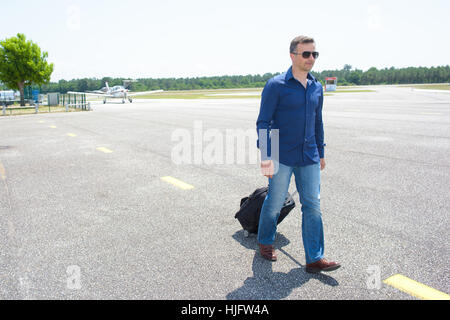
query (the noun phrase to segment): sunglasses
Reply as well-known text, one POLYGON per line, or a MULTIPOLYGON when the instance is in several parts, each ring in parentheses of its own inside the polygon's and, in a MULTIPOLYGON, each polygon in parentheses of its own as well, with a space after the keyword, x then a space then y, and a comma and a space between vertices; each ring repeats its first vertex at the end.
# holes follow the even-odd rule
POLYGON ((314 52, 309 51, 305 51, 301 53, 294 53, 295 55, 299 55, 301 54, 303 58, 307 59, 312 55, 314 59, 317 59, 319 55, 319 52, 314 51, 314 52))

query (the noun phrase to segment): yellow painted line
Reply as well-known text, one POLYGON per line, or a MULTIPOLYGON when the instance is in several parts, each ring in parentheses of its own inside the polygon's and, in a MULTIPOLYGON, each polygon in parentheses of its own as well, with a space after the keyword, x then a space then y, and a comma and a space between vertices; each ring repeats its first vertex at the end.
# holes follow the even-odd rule
POLYGON ((74 137, 78 136, 77 135, 72 133, 67 133, 67 136, 74 137))
POLYGON ((106 153, 112 153, 113 151, 105 147, 99 147, 95 149, 98 149, 96 150, 106 153))
POLYGON ((56 126, 52 125, 48 127, 52 128, 58 128, 56 126))
POLYGON ((6 180, 6 172, 4 167, 2 163, 0 161, 0 176, 2 180, 6 180))
POLYGON ((40 119, 39 123, 45 123, 45 121, 41 120, 40 119))
POLYGON ((450 296, 447 294, 418 282, 400 274, 396 274, 383 281, 385 283, 393 287, 409 294, 418 298, 426 300, 450 300, 450 296))
POLYGON ((169 176, 164 176, 166 177, 161 177, 161 180, 171 184, 184 190, 189 190, 194 188, 194 186, 177 179, 173 177, 169 176))

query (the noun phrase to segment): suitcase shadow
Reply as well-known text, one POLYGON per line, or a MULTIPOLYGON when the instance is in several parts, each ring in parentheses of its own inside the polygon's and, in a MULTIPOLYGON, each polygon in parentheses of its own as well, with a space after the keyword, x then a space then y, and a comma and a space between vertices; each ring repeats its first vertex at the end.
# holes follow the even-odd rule
MULTIPOLYGON (((274 245, 278 253, 278 262, 274 262, 279 264, 283 254, 300 267, 291 270, 287 273, 279 272, 274 272, 272 267, 273 263, 261 257, 255 236, 244 237, 244 231, 240 230, 232 236, 234 239, 246 248, 255 251, 255 253, 252 264, 253 277, 248 277, 241 287, 227 294, 226 300, 276 300, 283 299, 289 296, 295 288, 300 287, 311 279, 316 279, 329 286, 338 286, 339 284, 334 278, 322 273, 316 274, 307 273, 304 266, 282 248, 291 242, 282 234, 277 233, 274 245)), ((307 299, 311 297, 303 297, 307 299)))

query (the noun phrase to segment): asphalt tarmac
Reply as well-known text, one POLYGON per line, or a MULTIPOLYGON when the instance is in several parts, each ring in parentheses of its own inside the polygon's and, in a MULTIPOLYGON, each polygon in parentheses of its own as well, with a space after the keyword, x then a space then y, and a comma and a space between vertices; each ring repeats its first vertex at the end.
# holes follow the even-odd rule
MULTIPOLYGON (((233 157, 227 133, 242 130, 255 131, 260 99, 162 100, 135 100, 131 103, 94 104, 91 112, 59 113, 0 117, 0 299, 327 299, 418 299, 427 297, 425 289, 402 289, 385 281, 396 275, 404 276, 448 296, 450 292, 449 269, 450 94, 376 85, 375 92, 341 93, 325 97, 323 115, 327 147, 325 151, 326 167, 322 174, 321 197, 325 236, 325 258, 340 262, 343 267, 333 272, 313 275, 306 273, 301 234, 301 213, 298 195, 294 197, 297 206, 279 226, 275 244, 279 261, 272 263, 263 259, 258 252, 255 236, 246 237, 234 215, 239 208, 240 199, 267 183, 256 162, 249 159, 253 148, 246 148, 249 158, 242 163, 233 157), (184 163, 175 163, 174 150, 179 150, 184 140, 184 163), (223 154, 212 146, 222 146, 223 154)), ((290 193, 295 192, 295 184, 291 180, 290 193)))

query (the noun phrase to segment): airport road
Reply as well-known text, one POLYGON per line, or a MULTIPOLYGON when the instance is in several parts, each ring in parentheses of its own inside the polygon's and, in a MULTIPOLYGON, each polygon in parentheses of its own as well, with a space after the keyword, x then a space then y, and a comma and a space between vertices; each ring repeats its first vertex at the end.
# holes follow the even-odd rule
MULTIPOLYGON (((271 263, 259 257, 255 236, 245 238, 238 221, 234 219, 241 198, 267 183, 255 163, 234 164, 202 163, 178 164, 173 162, 172 151, 179 142, 171 140, 176 131, 191 135, 192 149, 199 148, 200 140, 196 139, 195 126, 202 126, 203 133, 225 137, 228 129, 254 130, 259 107, 259 99, 187 100, 136 100, 131 104, 95 104, 93 112, 41 114, 0 118, 0 299, 407 299, 430 298, 430 291, 447 298, 450 292, 449 269, 450 94, 419 91, 379 85, 374 93, 341 93, 325 97, 324 114, 327 168, 322 173, 321 199, 325 232, 325 257, 342 263, 342 268, 334 272, 316 275, 306 274, 301 235, 301 212, 297 195, 297 206, 279 226, 275 245, 278 250, 278 262, 271 263), (426 286, 409 286, 404 277, 426 286)), ((294 184, 291 180, 290 193, 294 192, 294 184)), ((204 141, 202 151, 210 144, 204 141)))

